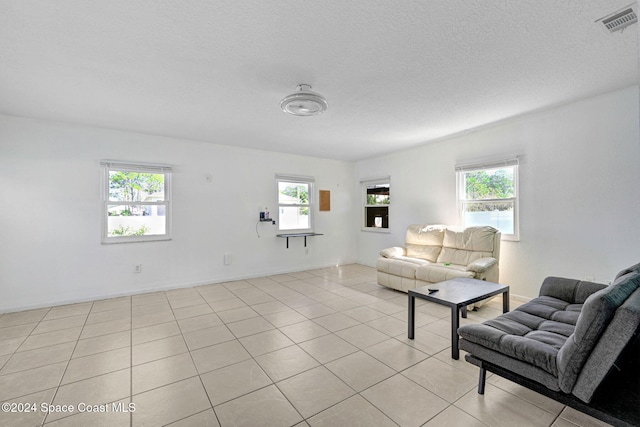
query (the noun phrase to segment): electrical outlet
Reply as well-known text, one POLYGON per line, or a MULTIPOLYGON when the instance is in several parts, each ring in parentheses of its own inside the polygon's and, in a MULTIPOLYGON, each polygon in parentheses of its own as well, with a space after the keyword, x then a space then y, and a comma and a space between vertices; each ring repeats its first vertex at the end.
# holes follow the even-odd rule
POLYGON ((589 282, 595 282, 595 278, 592 276, 585 276, 583 280, 589 282))
POLYGON ((309 248, 305 248, 305 255, 309 255, 309 248))
POLYGON ((142 271, 142 264, 138 264, 134 266, 134 273, 141 273, 142 271))

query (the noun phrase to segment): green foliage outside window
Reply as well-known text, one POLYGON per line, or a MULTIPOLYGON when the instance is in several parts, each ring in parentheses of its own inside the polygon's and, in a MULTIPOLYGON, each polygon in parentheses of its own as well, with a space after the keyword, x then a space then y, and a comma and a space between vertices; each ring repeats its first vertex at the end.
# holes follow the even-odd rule
POLYGON ((390 203, 390 198, 391 197, 387 196, 372 194, 367 194, 367 205, 389 205, 390 203))
MULTIPOLYGON (((474 200, 478 201, 490 199, 507 199, 515 197, 515 191, 513 169, 497 169, 492 174, 484 170, 465 173, 465 192, 467 200, 474 200)), ((504 211, 513 209, 513 204, 509 202, 478 202, 466 204, 466 211, 504 211)))
MULTIPOLYGON (((116 171, 109 171, 109 201, 138 202, 144 201, 143 198, 153 193, 164 191, 164 174, 158 174, 134 172, 116 171)), ((118 213, 109 213, 109 215, 116 215, 129 216, 135 210, 133 206, 129 206, 128 208, 118 213)))
POLYGON ((281 191, 282 194, 292 197, 297 199, 297 203, 302 204, 307 204, 309 200, 308 187, 307 185, 297 185, 293 186, 288 186, 281 191))
POLYGON ((110 236, 142 236, 146 234, 149 229, 148 227, 142 226, 138 229, 127 226, 120 225, 117 229, 111 230, 109 233, 110 236))

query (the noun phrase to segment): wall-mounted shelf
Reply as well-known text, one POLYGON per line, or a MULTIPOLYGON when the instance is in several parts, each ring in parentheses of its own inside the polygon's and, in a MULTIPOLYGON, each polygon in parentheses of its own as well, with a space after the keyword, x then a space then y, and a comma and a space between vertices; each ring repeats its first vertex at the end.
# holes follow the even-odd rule
POLYGON ((289 246, 289 238, 292 237, 304 237, 304 245, 306 248, 307 244, 307 237, 313 236, 317 236, 324 235, 321 233, 291 233, 289 234, 278 234, 276 235, 277 237, 286 238, 286 247, 288 250, 289 246))

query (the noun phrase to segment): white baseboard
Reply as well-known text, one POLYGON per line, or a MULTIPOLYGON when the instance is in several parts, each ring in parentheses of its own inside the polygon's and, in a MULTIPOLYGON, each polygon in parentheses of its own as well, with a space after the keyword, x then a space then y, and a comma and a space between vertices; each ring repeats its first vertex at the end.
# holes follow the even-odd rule
POLYGON ((532 300, 534 298, 522 296, 520 295, 510 294, 510 298, 512 298, 517 301, 526 302, 528 302, 532 300))
POLYGON ((44 308, 65 305, 81 303, 106 299, 111 299, 121 297, 178 289, 221 283, 278 275, 340 266, 353 264, 355 263, 348 263, 346 264, 335 264, 319 266, 309 266, 299 269, 288 269, 272 271, 265 273, 233 276, 221 278, 214 278, 190 282, 186 282, 174 284, 169 284, 159 285, 133 291, 121 292, 113 292, 77 298, 56 300, 47 303, 28 305, 13 307, 0 307, 0 314, 39 309, 44 308))

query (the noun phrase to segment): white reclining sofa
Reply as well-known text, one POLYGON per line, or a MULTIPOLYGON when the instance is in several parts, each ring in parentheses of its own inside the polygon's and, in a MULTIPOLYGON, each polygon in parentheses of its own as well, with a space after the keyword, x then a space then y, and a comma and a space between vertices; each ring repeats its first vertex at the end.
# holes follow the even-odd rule
POLYGON ((498 283, 499 273, 500 231, 490 226, 477 226, 462 228, 440 225, 413 224, 407 227, 405 247, 393 247, 382 250, 376 264, 378 284, 384 286, 406 292, 411 289, 460 277, 466 277, 498 283))

